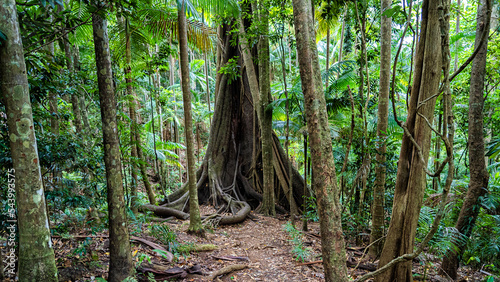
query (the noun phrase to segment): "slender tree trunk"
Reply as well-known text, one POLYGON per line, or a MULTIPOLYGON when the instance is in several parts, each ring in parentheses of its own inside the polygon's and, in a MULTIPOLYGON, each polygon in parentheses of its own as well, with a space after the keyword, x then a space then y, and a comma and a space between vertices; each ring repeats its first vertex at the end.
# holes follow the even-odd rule
MULTIPOLYGON (((287 86, 286 75, 286 69, 285 48, 283 40, 285 26, 283 21, 283 26, 282 33, 280 38, 281 48, 282 53, 281 54, 281 66, 283 83, 286 102, 286 134, 285 149, 287 157, 291 160, 290 155, 289 149, 290 145, 290 104, 287 86)), ((293 188, 293 178, 289 178, 289 195, 288 197, 290 205, 290 213, 292 224, 295 224, 295 216, 298 215, 298 208, 296 203, 293 197, 294 193, 293 188)), ((288 175, 293 175, 293 165, 290 165, 289 168, 288 175)), ((303 191, 306 192, 306 190, 303 191)))
MULTIPOLYGON (((435 170, 437 170, 439 166, 439 161, 441 149, 441 141, 440 137, 436 135, 435 150, 435 155, 434 164, 435 170)), ((443 122, 443 114, 439 112, 438 119, 438 129, 437 129, 440 134, 442 134, 443 122)), ((435 191, 439 190, 438 189, 438 185, 440 181, 440 177, 436 177, 432 179, 432 189, 435 191)))
POLYGON ((329 63, 330 55, 330 27, 328 24, 327 31, 327 37, 326 42, 327 46, 326 53, 326 77, 325 86, 326 91, 328 91, 329 83, 329 71, 330 61, 329 63))
MULTIPOLYGON (((441 72, 442 57, 441 52, 441 35, 438 9, 439 1, 425 0, 422 5, 422 26, 415 61, 415 69, 408 116, 405 126, 411 136, 405 134, 402 141, 394 198, 391 221, 379 264, 379 268, 390 262, 393 258, 413 252, 415 235, 426 183, 426 175, 424 168, 427 164, 430 147, 431 130, 427 124, 425 118, 432 124, 436 98, 432 98, 438 91, 441 72), (420 160, 418 149, 412 144, 411 137, 419 147, 423 156, 424 162, 420 160), (418 104, 425 101, 423 105, 418 104)), ((413 281, 411 260, 393 266, 377 277, 375 281, 413 281)))
MULTIPOLYGON (((205 75, 206 93, 206 97, 208 109, 209 112, 211 112, 211 103, 210 98, 209 79, 209 74, 208 69, 209 61, 207 61, 207 56, 206 52, 203 54, 204 58, 204 63, 205 67, 204 69, 205 75)), ((210 119, 211 121, 211 118, 210 119)))
MULTIPOLYGON (((307 134, 305 131, 303 135, 304 140, 303 144, 304 158, 304 184, 303 191, 304 195, 307 195, 307 186, 308 166, 308 153, 307 155, 308 147, 307 134)), ((302 230, 304 231, 308 231, 308 224, 307 219, 305 216, 308 208, 306 204, 307 203, 304 199, 303 210, 303 221, 302 230)))
POLYGON ((135 213, 137 213, 138 207, 137 195, 138 177, 137 173, 138 169, 137 165, 138 157, 138 153, 137 149, 138 143, 136 137, 137 126, 136 107, 135 95, 133 91, 133 87, 132 84, 133 82, 131 66, 131 48, 129 24, 129 18, 124 18, 125 27, 126 31, 125 33, 126 49, 125 48, 126 58, 125 75, 127 96, 128 94, 130 98, 128 105, 129 106, 130 126, 130 132, 131 154, 131 175, 132 179, 130 191, 131 205, 131 210, 135 213))
POLYGON ((121 165, 119 141, 116 116, 116 103, 112 81, 111 61, 109 47, 109 42, 107 32, 107 21, 94 13, 92 20, 98 81, 101 110, 104 151, 104 157, 106 169, 106 173, 108 197, 110 252, 109 281, 114 282, 122 281, 132 274, 133 269, 126 215, 121 169, 121 165))
MULTIPOLYGON (((456 28, 455 32, 457 35, 460 31, 460 15, 461 1, 459 0, 457 0, 457 6, 458 8, 456 18, 456 28)), ((456 71, 458 67, 458 55, 459 41, 458 39, 455 43, 455 48, 454 67, 454 71, 456 71)))
MULTIPOLYGON (((488 37, 475 57, 472 63, 470 88, 468 120, 469 126, 468 137, 469 159, 470 176, 469 187, 455 227, 458 231, 466 237, 470 237, 471 233, 480 210, 480 203, 479 199, 487 193, 489 176, 484 159, 485 151, 483 119, 484 95, 483 97, 487 51, 488 37)), ((465 248, 465 244, 459 244, 456 249, 449 251, 444 258, 441 269, 441 274, 446 274, 453 279, 457 279, 457 271, 459 264, 459 258, 462 254, 465 248)), ((476 34, 481 35, 485 31, 489 31, 488 19, 491 14, 491 10, 487 4, 487 0, 481 0, 478 4, 476 34)), ((475 46, 478 46, 482 36, 476 36, 475 46)))
MULTIPOLYGON (((142 144, 140 133, 138 128, 136 126, 135 133, 135 137, 137 153, 139 164, 141 176, 148 196, 149 201, 151 205, 156 205, 156 196, 152 186, 151 186, 147 172, 147 162, 144 156, 142 148, 140 144, 142 144)), ((135 96, 135 91, 134 94, 135 96)))
MULTIPOLYGON (((75 75, 75 71, 72 50, 67 33, 63 38, 64 51, 65 53, 68 72, 69 72, 71 79, 73 79, 75 75)), ((78 99, 78 95, 75 93, 71 95, 71 101, 73 112, 74 117, 73 122, 77 134, 80 134, 82 130, 81 123, 81 116, 79 104, 78 99)))
MULTIPOLYGON (((381 253, 384 241, 380 240, 384 235, 384 200, 386 176, 386 155, 387 149, 386 145, 387 137, 389 96, 389 92, 391 61, 391 30, 392 18, 382 16, 381 23, 381 33, 380 44, 381 48, 380 63, 379 98, 378 112, 376 154, 375 183, 373 193, 372 216, 372 225, 370 241, 373 244, 369 251, 371 256, 376 257, 381 253)), ((392 0, 381 0, 381 10, 384 11, 392 6, 392 0)))
MULTIPOLYGON (((72 97, 72 103, 74 103, 77 105, 73 109, 75 116, 75 127, 77 123, 78 124, 80 132, 85 131, 84 128, 88 129, 90 128, 88 120, 88 116, 85 105, 85 101, 84 94, 80 85, 77 85, 77 89, 76 93, 72 97), (84 126, 82 129, 82 122, 84 126)), ((80 65, 79 56, 80 58, 79 50, 79 46, 75 44, 72 48, 73 61, 74 69, 73 73, 77 78, 77 72, 80 71, 80 65)), ((82 83, 78 78, 77 83, 82 83)))
POLYGON ((201 219, 198 200, 198 195, 196 183, 193 129, 191 102, 191 93, 189 87, 189 77, 188 52, 186 22, 187 22, 185 10, 186 0, 182 0, 181 9, 178 13, 178 24, 180 55, 181 76, 182 84, 185 128, 185 133, 187 152, 187 163, 189 198, 190 223, 188 231, 194 233, 203 233, 203 228, 201 223, 201 219))
MULTIPOLYGON (((9 170, 9 174, 13 174, 14 183, 9 181, 8 194, 15 194, 14 200, 17 204, 17 219, 19 242, 18 276, 20 281, 58 281, 54 252, 51 241, 42 180, 36 142, 34 127, 24 55, 17 14, 16 2, 12 0, 5 0, 0 6, 0 30, 5 34, 7 39, 0 46, 0 91, 3 95, 3 101, 5 102, 13 167, 13 171, 9 170)), ((16 223, 10 223, 11 228, 16 228, 16 223)), ((9 217, 15 220, 15 211, 9 217)))
POLYGON ((262 152, 263 174, 263 200, 261 212, 265 215, 273 216, 276 214, 275 207, 274 179, 273 158, 272 122, 272 110, 267 107, 272 101, 270 86, 269 46, 269 11, 263 1, 259 0, 258 11, 259 22, 262 28, 262 32, 258 44, 258 54, 260 105, 261 114, 259 118, 261 131, 262 152))
POLYGON ((339 53, 338 62, 342 61, 342 57, 343 49, 344 38, 346 22, 346 17, 347 9, 346 7, 343 16, 342 26, 340 42, 339 53))
MULTIPOLYGON (((49 109, 51 113, 50 123, 51 127, 51 132, 56 136, 60 135, 59 134, 59 129, 58 98, 56 92, 50 90, 49 95, 49 109)), ((50 54, 51 60, 54 60, 54 43, 52 42, 47 45, 47 50, 50 54)))
POLYGON ((295 27, 297 38, 297 51, 299 55, 300 72, 305 103, 305 110, 310 141, 312 162, 314 174, 313 179, 313 187, 316 192, 322 247, 323 263, 326 282, 333 282, 348 281, 347 277, 345 248, 341 222, 341 212, 337 189, 337 183, 328 118, 326 110, 326 104, 322 88, 321 74, 319 66, 318 55, 316 47, 311 1, 293 0, 293 8, 295 27))

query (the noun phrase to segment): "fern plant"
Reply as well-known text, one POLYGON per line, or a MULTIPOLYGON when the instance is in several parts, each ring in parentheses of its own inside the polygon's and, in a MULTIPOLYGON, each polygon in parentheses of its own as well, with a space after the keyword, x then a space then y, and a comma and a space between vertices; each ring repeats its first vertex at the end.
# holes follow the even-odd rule
POLYGON ((287 222, 283 227, 286 232, 288 232, 288 233, 291 238, 290 243, 291 241, 293 245, 293 249, 291 251, 293 255, 296 259, 297 261, 301 261, 303 262, 310 259, 312 252, 310 248, 304 246, 303 241, 303 237, 302 232, 296 229, 294 225, 291 224, 291 222, 287 222))

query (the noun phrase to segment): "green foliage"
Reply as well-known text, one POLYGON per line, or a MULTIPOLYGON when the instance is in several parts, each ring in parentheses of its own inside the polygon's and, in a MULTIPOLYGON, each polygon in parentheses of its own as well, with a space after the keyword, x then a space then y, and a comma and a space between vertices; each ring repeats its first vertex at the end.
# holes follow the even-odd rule
POLYGON ((222 74, 226 74, 227 76, 228 82, 229 84, 233 81, 240 77, 241 77, 239 69, 240 69, 240 65, 239 67, 238 62, 239 56, 235 56, 228 60, 228 61, 225 65, 220 67, 219 73, 222 74))
MULTIPOLYGON (((465 244, 467 240, 467 238, 457 230, 453 227, 446 227, 444 221, 441 221, 438 230, 434 236, 430 241, 428 245, 432 253, 433 253, 441 257, 445 255, 448 251, 453 250, 457 250, 457 246, 465 244)), ((421 208, 417 230, 416 241, 419 242, 426 236, 429 231, 434 220, 436 214, 436 210, 426 206, 421 208)), ((448 206, 449 211, 450 206, 448 206)))
POLYGON ((85 238, 85 240, 81 243, 79 245, 76 249, 72 250, 75 255, 82 256, 82 257, 87 255, 91 250, 90 246, 92 242, 93 241, 89 238, 85 238))
POLYGON ((305 208, 304 217, 308 220, 310 220, 315 222, 319 221, 319 217, 317 213, 317 209, 316 198, 313 196, 308 196, 310 197, 304 196, 305 202, 305 208))
POLYGON ((299 260, 303 262, 310 259, 312 254, 312 250, 309 248, 304 246, 303 241, 303 237, 302 232, 296 229, 294 225, 291 224, 291 222, 287 222, 284 226, 283 224, 283 229, 288 233, 291 238, 290 242, 292 242, 293 246, 292 253, 296 258, 297 262, 299 260))
POLYGON ((137 256, 136 260, 137 260, 136 264, 136 268, 140 266, 145 261, 152 263, 151 261, 151 257, 147 254, 142 253, 138 253, 137 256))
POLYGON ((470 239, 467 244, 467 248, 463 256, 463 261, 477 268, 485 267, 489 271, 500 274, 500 186, 500 170, 493 165, 490 166, 496 168, 490 171, 491 175, 488 187, 490 191, 485 196, 480 198, 480 202, 482 207, 478 217, 470 239))
POLYGON ((176 251, 179 246, 179 244, 177 240, 177 235, 166 225, 154 224, 150 226, 149 230, 151 235, 160 241, 163 245, 167 246, 169 251, 173 252, 176 251))
POLYGON ((486 156, 493 158, 496 158, 500 153, 500 138, 496 138, 489 143, 486 149, 487 153, 486 152, 486 156))

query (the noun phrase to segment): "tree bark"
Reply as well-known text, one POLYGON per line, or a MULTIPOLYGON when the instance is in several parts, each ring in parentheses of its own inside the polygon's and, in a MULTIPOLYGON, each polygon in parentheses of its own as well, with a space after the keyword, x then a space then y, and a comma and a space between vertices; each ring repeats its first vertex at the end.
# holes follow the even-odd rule
MULTIPOLYGON (((381 48, 380 63, 379 98, 378 111, 376 153, 375 184, 373 190, 372 219, 372 225, 370 241, 373 244, 369 251, 371 256, 376 257, 381 253, 384 241, 380 240, 384 235, 384 200, 386 176, 386 155, 387 149, 386 145, 387 137, 388 118, 389 92, 391 61, 391 30, 392 18, 388 17, 382 15, 381 23, 381 27, 380 50, 381 48)), ((390 8, 392 4, 392 0, 381 0, 381 10, 382 12, 390 8)))
MULTIPOLYGON (((49 109, 51 113, 50 123, 51 129, 51 133, 58 137, 59 134, 59 123, 58 104, 58 100, 57 93, 53 91, 49 91, 49 109)), ((53 42, 47 45, 47 51, 49 52, 51 60, 54 60, 54 44, 53 42)))
POLYGON ((268 107, 272 100, 270 88, 269 43, 269 11, 263 1, 261 0, 258 3, 258 16, 261 27, 262 33, 259 39, 258 46, 259 85, 260 103, 260 108, 261 114, 259 118, 261 131, 262 155, 263 177, 263 199, 261 211, 264 215, 274 216, 276 213, 274 202, 275 202, 274 183, 273 156, 272 123, 272 114, 273 110, 268 107))
POLYGON ((188 183, 189 197, 190 224, 187 232, 196 233, 203 233, 203 229, 201 221, 196 184, 194 146, 192 114, 191 103, 191 95, 189 81, 189 65, 188 57, 186 9, 186 0, 182 0, 181 9, 178 13, 178 26, 180 57, 181 77, 181 81, 183 96, 184 117, 187 158, 188 183))
MULTIPOLYGON (((422 20, 420 36, 417 52, 415 56, 415 69, 411 94, 408 117, 405 126, 411 136, 404 135, 401 147, 391 220, 388 232, 379 263, 379 268, 390 262, 393 258, 413 252, 415 235, 426 183, 426 174, 424 170, 427 164, 430 147, 431 128, 426 123, 426 119, 432 124, 436 98, 431 97, 438 93, 439 84, 441 73, 441 35, 439 22, 438 1, 425 0, 422 5, 422 20), (421 150, 424 161, 423 163, 418 155, 418 149, 412 142, 412 137, 421 150)), ((395 265, 377 277, 375 281, 413 281, 412 270, 412 260, 395 265)))
POLYGON ((137 164, 138 158, 138 152, 137 147, 139 146, 136 137, 136 133, 138 129, 136 111, 136 101, 134 92, 132 84, 133 82, 131 63, 132 60, 130 35, 129 24, 129 19, 124 17, 125 29, 126 29, 125 36, 125 40, 126 46, 125 50, 126 60, 125 73, 126 87, 127 95, 129 95, 129 100, 128 107, 129 105, 130 127, 131 158, 131 172, 132 180, 130 194, 131 202, 131 210, 136 214, 138 210, 137 192, 138 180, 138 174, 137 176, 138 168, 137 164))
MULTIPOLYGON (((85 104, 85 97, 81 85, 77 85, 77 89, 76 93, 78 93, 73 101, 78 105, 77 110, 77 116, 79 116, 80 122, 79 120, 80 127, 83 122, 83 128, 80 129, 83 131, 90 129, 90 127, 88 119, 88 115, 85 104)), ((75 73, 75 77, 80 70, 80 64, 79 57, 80 57, 79 50, 79 46, 75 44, 73 47, 74 75, 75 73)), ((82 83, 80 78, 77 83, 82 83)))
MULTIPOLYGON (((64 50, 66 58, 67 69, 71 80, 73 79, 75 74, 73 57, 71 45, 69 41, 67 33, 63 38, 63 42, 64 50)), ((76 134, 80 134, 82 129, 81 124, 81 116, 78 99, 78 94, 77 96, 76 92, 71 95, 71 101, 74 119, 73 120, 73 125, 74 123, 76 134)))
POLYGON ((112 79, 111 61, 109 47, 109 43, 107 31, 107 21, 97 14, 93 14, 92 19, 93 33, 94 41, 101 111, 104 151, 104 157, 106 172, 108 199, 110 251, 109 281, 113 282, 118 281, 122 281, 132 274, 133 269, 127 224, 127 218, 125 208, 124 193, 122 179, 119 141, 116 116, 116 102, 112 79))
POLYGON ((322 246, 323 263, 326 281, 348 281, 345 261, 346 255, 341 223, 341 212, 337 189, 337 182, 326 106, 322 85, 321 76, 315 40, 314 25, 311 2, 309 1, 293 0, 293 9, 299 61, 308 131, 310 140, 312 163, 314 173, 313 186, 316 193, 322 246))
MULTIPOLYGON (((9 174, 13 174, 13 182, 9 182, 8 193, 13 195, 8 199, 13 199, 12 208, 17 204, 17 220, 19 240, 19 250, 18 273, 20 281, 58 281, 54 252, 52 247, 42 179, 35 135, 33 118, 24 55, 17 14, 16 2, 12 0, 6 0, 0 6, 0 30, 8 37, 0 46, 0 91, 3 95, 3 100, 6 105, 7 122, 13 166, 13 171, 9 170, 9 174)), ((13 211, 8 218, 15 220, 15 211, 13 211)), ((10 223, 11 228, 16 228, 16 223, 10 223)))
MULTIPOLYGON (((470 176, 469 187, 455 227, 458 231, 466 237, 470 237, 480 210, 480 198, 486 194, 489 180, 489 176, 484 159, 485 153, 483 118, 484 96, 483 97, 487 51, 488 37, 475 57, 472 63, 469 102, 468 125, 468 137, 469 159, 470 176)), ((465 248, 465 244, 459 244, 456 249, 449 251, 443 259, 440 273, 448 275, 452 279, 457 279, 457 271, 459 264, 459 258, 462 254, 465 248)), ((491 10, 487 4, 487 0, 481 0, 478 5, 477 16, 476 35, 484 34, 482 33, 489 30, 489 23, 488 19, 491 15, 491 10)), ((478 46, 482 37, 476 36, 475 46, 478 46)))

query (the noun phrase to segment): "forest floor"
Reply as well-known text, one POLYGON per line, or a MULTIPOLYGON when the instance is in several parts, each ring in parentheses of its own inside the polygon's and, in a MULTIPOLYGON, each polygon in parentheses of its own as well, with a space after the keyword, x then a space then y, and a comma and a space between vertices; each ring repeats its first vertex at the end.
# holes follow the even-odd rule
MULTIPOLYGON (((295 244, 291 241, 290 233, 283 229, 288 219, 283 216, 267 217, 252 212, 250 218, 239 224, 227 226, 221 226, 206 233, 206 238, 197 237, 186 233, 190 221, 173 220, 154 224, 165 225, 177 235, 177 239, 180 244, 213 244, 218 248, 212 251, 192 252, 187 255, 175 255, 173 262, 169 263, 147 243, 161 243, 149 234, 149 223, 144 224, 133 234, 132 245, 134 263, 138 264, 141 257, 150 256, 150 262, 145 259, 137 272, 155 271, 156 281, 169 281, 176 276, 179 281, 211 281, 209 275, 225 267, 237 264, 246 268, 232 271, 227 274, 215 277, 215 281, 323 281, 323 269, 320 261, 320 240, 318 223, 309 223, 309 230, 303 233, 302 240, 303 244, 309 251, 308 264, 302 264, 291 254, 295 244), (139 240, 146 240, 142 244, 139 240)), ((82 230, 79 234, 68 236, 54 236, 53 240, 60 281, 98 281, 100 277, 106 279, 109 261, 109 241, 106 233, 91 235, 89 230, 82 230)), ((347 261, 349 274, 355 279, 375 267, 376 263, 363 256, 364 247, 357 247, 347 241, 347 261)), ((436 267, 440 262, 427 255, 414 262, 415 281, 442 281, 436 275, 436 267)), ((480 272, 461 267, 460 272, 462 277, 461 281, 482 281, 485 275, 480 272)), ((202 206, 202 215, 212 212, 214 208, 202 206)), ((140 281, 149 281, 144 276, 140 281)), ((302 226, 300 221, 298 227, 302 226)))

